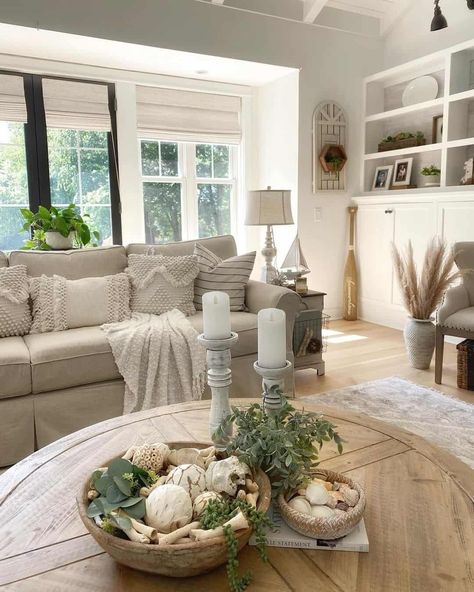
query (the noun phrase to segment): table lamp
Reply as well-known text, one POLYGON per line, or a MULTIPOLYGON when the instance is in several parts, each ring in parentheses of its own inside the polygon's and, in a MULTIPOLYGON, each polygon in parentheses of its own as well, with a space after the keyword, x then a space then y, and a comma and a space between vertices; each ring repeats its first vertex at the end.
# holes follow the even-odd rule
POLYGON ((277 190, 267 187, 267 189, 248 192, 247 199, 247 205, 245 223, 247 225, 267 225, 265 241, 265 245, 261 252, 265 259, 265 263, 262 273, 262 281, 270 283, 277 277, 278 272, 273 263, 277 253, 274 242, 273 230, 272 226, 277 225, 285 225, 294 224, 291 209, 291 190, 277 190))

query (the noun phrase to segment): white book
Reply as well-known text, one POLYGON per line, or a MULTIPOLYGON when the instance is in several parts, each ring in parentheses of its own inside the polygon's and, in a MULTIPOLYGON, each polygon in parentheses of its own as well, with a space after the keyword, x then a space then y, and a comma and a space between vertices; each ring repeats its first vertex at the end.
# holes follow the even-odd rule
MULTIPOLYGON (((278 509, 272 505, 269 510, 268 514, 274 525, 274 529, 268 529, 266 534, 267 538, 267 546, 296 548, 345 551, 358 552, 369 552, 369 543, 365 526, 364 519, 346 536, 335 540, 321 540, 308 537, 301 534, 290 528, 283 519, 278 509)), ((255 538, 253 534, 248 544, 255 545, 255 538)))

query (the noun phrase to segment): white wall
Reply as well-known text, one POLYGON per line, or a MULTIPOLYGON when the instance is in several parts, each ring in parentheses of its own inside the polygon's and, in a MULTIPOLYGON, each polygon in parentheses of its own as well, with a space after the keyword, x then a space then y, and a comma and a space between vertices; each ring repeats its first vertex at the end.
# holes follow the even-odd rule
POLYGON ((398 20, 385 39, 384 58, 386 67, 391 67, 474 38, 474 11, 467 8, 466 0, 441 0, 440 5, 448 23, 448 27, 439 31, 431 32, 430 28, 434 6, 432 0, 412 0, 403 17, 398 20))
POLYGON ((60 3, 56 0, 18 0, 0 4, 0 22, 16 24, 128 42, 299 68, 298 181, 298 214, 300 238, 312 272, 309 278, 310 287, 328 292, 327 307, 331 314, 338 315, 342 309, 342 278, 346 239, 346 209, 351 195, 358 191, 358 162, 360 155, 360 122, 363 77, 382 68, 382 42, 376 39, 283 20, 187 0, 88 0, 60 3), (311 188, 311 118, 314 109, 322 100, 334 99, 346 109, 349 121, 349 157, 346 193, 313 196, 311 188), (322 208, 322 220, 318 223, 313 222, 315 206, 322 208))

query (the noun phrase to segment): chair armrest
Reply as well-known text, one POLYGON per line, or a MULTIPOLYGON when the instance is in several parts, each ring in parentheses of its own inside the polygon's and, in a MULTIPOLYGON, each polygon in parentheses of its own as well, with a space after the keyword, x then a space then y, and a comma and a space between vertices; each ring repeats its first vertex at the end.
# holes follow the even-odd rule
POLYGON ((298 313, 306 308, 305 307, 300 296, 290 289, 266 283, 250 280, 247 285, 246 290, 246 304, 250 312, 256 314, 262 309, 267 308, 277 308, 283 310, 286 315, 286 324, 287 350, 291 352, 292 348, 293 331, 295 319, 298 313))
POLYGON ((445 294, 443 301, 437 311, 437 323, 441 325, 445 322, 448 317, 460 310, 470 307, 469 295, 463 284, 455 286, 448 289, 445 294))

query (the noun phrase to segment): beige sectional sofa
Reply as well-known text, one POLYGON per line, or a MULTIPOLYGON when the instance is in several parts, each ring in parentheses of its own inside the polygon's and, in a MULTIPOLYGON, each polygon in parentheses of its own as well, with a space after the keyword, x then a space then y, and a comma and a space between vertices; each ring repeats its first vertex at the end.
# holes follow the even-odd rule
MULTIPOLYGON (((99 327, 84 327, 60 332, 27 335, 23 337, 9 337, 0 339, 0 466, 8 466, 41 447, 65 435, 88 425, 122 414, 124 384, 116 366, 107 340, 99 327)), ((293 359, 291 343, 294 319, 303 306, 300 297, 288 289, 250 281, 246 290, 246 304, 249 312, 232 312, 232 327, 239 335, 239 341, 232 351, 232 368, 233 374, 232 397, 253 397, 261 393, 260 380, 252 368, 257 353, 257 313, 261 308, 276 307, 283 309, 287 313, 288 359, 293 359)), ((132 244, 127 247, 118 246, 70 251, 14 251, 7 257, 0 252, 0 266, 25 264, 30 276, 51 275, 56 274, 72 279, 110 275, 121 272, 126 268, 128 253, 144 253, 149 247, 143 244, 132 244)), ((236 255, 236 245, 232 235, 200 240, 206 247, 223 259, 236 255)), ((195 241, 155 246, 155 252, 170 255, 192 254, 195 241)), ((198 332, 202 331, 202 311, 188 318, 198 332)), ((291 392, 293 383, 292 376, 288 385, 291 392)))

